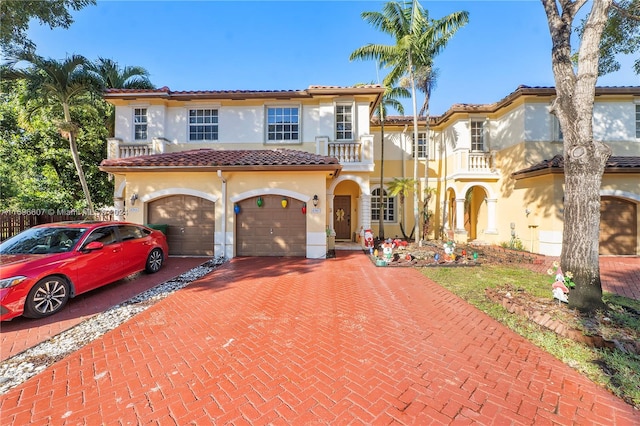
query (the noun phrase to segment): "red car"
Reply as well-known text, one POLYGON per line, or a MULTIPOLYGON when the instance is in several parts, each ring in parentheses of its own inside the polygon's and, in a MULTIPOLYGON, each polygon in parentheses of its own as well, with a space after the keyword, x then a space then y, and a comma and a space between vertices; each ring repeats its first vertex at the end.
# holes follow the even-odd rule
POLYGON ((160 270, 169 253, 166 238, 162 232, 137 224, 122 222, 62 222, 32 227, 0 244, 0 321, 9 320, 20 315, 31 318, 39 318, 54 314, 62 309, 70 298, 144 270, 151 274, 160 270))

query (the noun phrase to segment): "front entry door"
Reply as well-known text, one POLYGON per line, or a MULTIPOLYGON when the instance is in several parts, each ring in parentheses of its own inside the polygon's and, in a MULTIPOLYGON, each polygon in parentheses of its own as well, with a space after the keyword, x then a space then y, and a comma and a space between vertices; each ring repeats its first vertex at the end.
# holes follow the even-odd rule
POLYGON ((336 195, 334 198, 334 225, 337 240, 344 239, 351 240, 351 229, 350 216, 351 212, 350 203, 351 199, 349 195, 345 196, 340 196, 336 195))

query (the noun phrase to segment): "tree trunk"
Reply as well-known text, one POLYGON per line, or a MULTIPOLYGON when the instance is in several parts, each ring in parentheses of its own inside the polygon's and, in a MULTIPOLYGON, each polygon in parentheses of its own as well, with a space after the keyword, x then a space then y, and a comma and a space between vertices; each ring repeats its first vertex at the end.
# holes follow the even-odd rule
POLYGON ((381 101, 380 107, 381 136, 381 147, 380 170, 380 189, 379 224, 379 239, 384 240, 385 236, 384 227, 385 196, 384 183, 384 147, 385 143, 384 136, 384 109, 381 101))
MULTIPOLYGON (((87 207, 90 214, 92 217, 94 214, 94 210, 89 189, 86 180, 80 160, 75 137, 75 130, 70 127, 67 131, 70 148, 72 156, 84 194, 87 203, 87 207)), ((65 120, 68 125, 72 126, 71 118, 68 104, 63 103, 63 108, 65 120)))
POLYGON ((578 54, 577 73, 571 60, 572 54, 570 40, 574 18, 586 1, 575 2, 568 0, 541 0, 547 15, 552 42, 552 64, 556 86, 556 98, 552 106, 552 112, 556 114, 563 132, 564 140, 564 169, 565 185, 564 208, 564 224, 561 263, 562 272, 573 272, 575 285, 569 296, 569 306, 589 313, 603 306, 599 262, 600 188, 605 165, 611 152, 607 146, 593 139, 593 109, 598 71, 599 44, 612 0, 594 0, 582 38, 578 54))

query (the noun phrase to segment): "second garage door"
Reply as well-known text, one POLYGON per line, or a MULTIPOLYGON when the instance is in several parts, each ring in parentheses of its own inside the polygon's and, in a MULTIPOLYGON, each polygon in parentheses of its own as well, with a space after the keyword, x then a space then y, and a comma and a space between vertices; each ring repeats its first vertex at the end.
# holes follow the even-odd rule
POLYGON ((258 198, 251 198, 239 202, 240 212, 236 216, 236 256, 306 256, 306 216, 302 211, 303 204, 301 201, 286 197, 287 206, 283 208, 282 203, 283 197, 271 195, 262 196, 262 206, 258 206, 258 198))
POLYGON ((170 255, 210 256, 214 255, 215 203, 199 197, 187 195, 173 195, 153 201, 148 204, 148 224, 168 224, 167 235, 170 255))
POLYGON ((602 197, 601 202, 600 241, 600 254, 611 255, 635 255, 637 248, 637 207, 635 203, 623 199, 612 197, 602 197))

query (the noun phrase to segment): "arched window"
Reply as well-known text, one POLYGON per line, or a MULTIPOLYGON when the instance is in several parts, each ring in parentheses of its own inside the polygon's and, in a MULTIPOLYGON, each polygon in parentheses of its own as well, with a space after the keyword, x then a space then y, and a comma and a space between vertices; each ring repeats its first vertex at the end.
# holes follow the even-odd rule
MULTIPOLYGON (((390 197, 383 189, 384 199, 384 214, 383 218, 385 222, 396 222, 396 196, 390 197)), ((377 188, 372 191, 371 204, 371 221, 379 221, 380 206, 381 200, 381 188, 377 188)))

